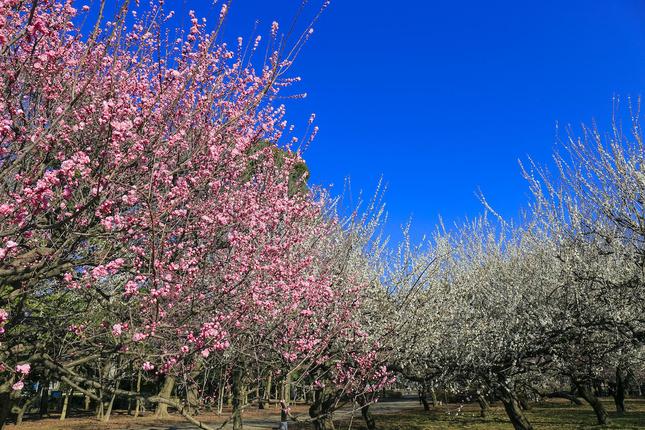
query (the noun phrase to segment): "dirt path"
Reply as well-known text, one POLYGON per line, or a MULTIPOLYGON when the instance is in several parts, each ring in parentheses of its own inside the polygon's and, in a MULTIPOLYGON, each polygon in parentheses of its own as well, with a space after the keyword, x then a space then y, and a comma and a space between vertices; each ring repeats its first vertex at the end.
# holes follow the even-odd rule
MULTIPOLYGON (((56 416, 39 420, 27 420, 19 428, 11 424, 7 426, 7 430, 146 430, 197 430, 196 426, 186 422, 181 417, 174 415, 164 420, 159 420, 150 415, 135 419, 119 411, 114 413, 109 423, 98 422, 93 416, 79 417, 70 417, 64 421, 59 421, 56 416)), ((244 418, 244 430, 266 430, 278 428, 279 422, 279 410, 271 405, 269 408, 261 411, 256 409, 246 411, 244 418)), ((400 400, 382 401, 371 406, 372 414, 381 415, 421 408, 416 397, 407 397, 400 400)), ((335 413, 335 418, 345 420, 353 419, 362 420, 360 410, 346 406, 335 413)), ((225 411, 225 415, 220 417, 213 414, 200 415, 199 418, 212 427, 218 428, 230 411, 225 411)), ((307 417, 308 405, 294 405, 294 413, 298 416, 307 417)), ((228 423, 222 430, 228 430, 232 429, 232 424, 228 423)), ((296 428, 296 424, 290 422, 289 429, 296 428)))
MULTIPOLYGON (((387 414, 401 412, 407 410, 419 408, 419 401, 414 397, 409 397, 399 400, 378 402, 370 407, 373 414, 387 414)), ((244 430, 265 430, 277 428, 279 423, 279 413, 271 413, 263 417, 249 417, 244 419, 244 430)), ((353 415, 355 419, 362 419, 360 410, 354 409, 348 406, 339 410, 334 416, 340 419, 348 419, 353 415)), ((147 428, 144 430, 196 430, 197 427, 187 424, 181 424, 179 423, 174 425, 165 427, 153 427, 147 428)), ((232 429, 232 425, 229 424, 223 428, 227 430, 232 429)), ((216 428, 219 426, 214 424, 216 428)))

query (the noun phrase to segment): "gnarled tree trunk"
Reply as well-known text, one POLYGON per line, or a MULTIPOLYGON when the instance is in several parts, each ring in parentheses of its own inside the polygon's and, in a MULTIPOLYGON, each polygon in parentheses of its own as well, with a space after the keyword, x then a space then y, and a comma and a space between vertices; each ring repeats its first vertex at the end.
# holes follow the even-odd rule
MULTIPOLYGON (((171 376, 166 376, 164 383, 159 393, 159 396, 166 399, 170 399, 171 397, 175 382, 175 378, 171 376)), ((164 418, 168 416, 168 404, 158 403, 155 412, 155 417, 164 418)))
POLYGON ((373 416, 370 411, 370 405, 364 397, 360 396, 357 400, 358 404, 361 409, 361 413, 366 425, 367 430, 376 430, 376 424, 373 416))
POLYGON ((591 386, 586 383, 577 383, 576 384, 578 391, 582 398, 590 404, 594 411, 596 415, 598 424, 604 425, 609 422, 608 415, 603 405, 599 399, 595 396, 591 386))
POLYGON ((533 428, 531 424, 523 412, 518 398, 514 391, 507 387, 503 387, 503 390, 501 398, 503 404, 506 412, 515 430, 532 430, 533 428))
POLYGON ((335 430, 332 418, 333 409, 332 409, 334 401, 333 397, 325 389, 316 391, 314 401, 309 409, 309 415, 313 420, 312 422, 315 430, 335 430))

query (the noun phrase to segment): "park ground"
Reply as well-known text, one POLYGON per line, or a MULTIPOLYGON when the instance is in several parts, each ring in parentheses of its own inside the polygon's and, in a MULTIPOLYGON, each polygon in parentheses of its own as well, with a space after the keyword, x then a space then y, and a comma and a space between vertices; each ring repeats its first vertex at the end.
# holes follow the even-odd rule
MULTIPOLYGON (((500 404, 494 404, 488 417, 480 419, 478 404, 448 404, 435 407, 429 412, 424 411, 415 399, 408 398, 397 401, 384 401, 372 407, 379 430, 513 430, 500 404)), ((576 406, 564 401, 556 400, 535 404, 527 414, 536 430, 630 429, 645 429, 645 399, 633 399, 626 402, 628 411, 620 417, 614 412, 610 412, 611 423, 606 426, 597 426, 591 408, 586 405, 576 406)), ((172 416, 168 419, 158 420, 151 416, 146 416, 135 419, 129 416, 116 413, 109 423, 103 423, 91 417, 71 417, 61 422, 56 416, 38 421, 27 421, 18 427, 8 425, 9 430, 191 430, 197 428, 185 422, 180 416, 172 416)), ((277 427, 279 410, 271 407, 263 411, 246 411, 244 428, 248 430, 271 429, 277 427)), ((364 430, 365 426, 359 413, 342 410, 336 416, 337 430, 364 430)), ((204 422, 218 426, 222 424, 225 418, 205 413, 199 417, 204 422)), ((309 425, 289 423, 289 430, 309 430, 309 425)), ((295 414, 306 413, 306 405, 298 405, 293 408, 295 414)), ((610 400, 606 400, 607 411, 612 411, 613 404, 610 400)))

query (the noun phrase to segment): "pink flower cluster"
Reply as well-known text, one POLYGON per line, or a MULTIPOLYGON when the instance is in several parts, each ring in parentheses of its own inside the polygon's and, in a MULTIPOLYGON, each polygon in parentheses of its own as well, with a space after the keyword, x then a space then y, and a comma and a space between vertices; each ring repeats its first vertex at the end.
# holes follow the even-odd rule
POLYGON ((1 309, 0 307, 0 334, 2 334, 5 332, 4 325, 7 323, 9 316, 8 312, 4 309, 1 309))
POLYGON ((12 389, 15 391, 23 390, 24 386, 24 378, 31 372, 31 367, 29 363, 22 364, 16 365, 15 370, 16 373, 20 379, 12 385, 12 389))

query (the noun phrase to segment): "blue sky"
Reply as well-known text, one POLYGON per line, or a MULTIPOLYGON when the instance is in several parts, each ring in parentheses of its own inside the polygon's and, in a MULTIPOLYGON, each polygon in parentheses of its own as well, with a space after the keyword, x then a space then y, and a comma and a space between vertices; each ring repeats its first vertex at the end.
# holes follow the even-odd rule
MULTIPOLYGON (((474 191, 480 188, 497 210, 505 216, 514 216, 527 199, 527 189, 516 162, 529 156, 547 163, 555 144, 555 123, 577 125, 594 120, 606 127, 611 115, 613 95, 639 97, 645 87, 645 3, 639 0, 579 0, 527 2, 509 1, 421 1, 389 2, 369 0, 334 0, 316 27, 316 31, 291 71, 303 79, 291 92, 308 92, 308 99, 288 102, 288 120, 304 128, 311 111, 316 113, 320 134, 305 154, 315 184, 332 185, 337 193, 342 192, 344 179, 350 176, 354 195, 360 190, 370 195, 382 175, 388 187, 386 198, 390 218, 388 229, 393 235, 412 216, 415 233, 432 230, 440 213, 448 223, 483 211, 474 191)), ((228 40, 250 35, 257 19, 265 32, 275 18, 284 29, 298 7, 298 0, 234 0, 223 37, 228 40)), ((166 3, 180 15, 193 8, 200 15, 212 15, 210 2, 183 0, 166 3)), ((316 11, 317 2, 311 0, 309 14, 316 11)))

